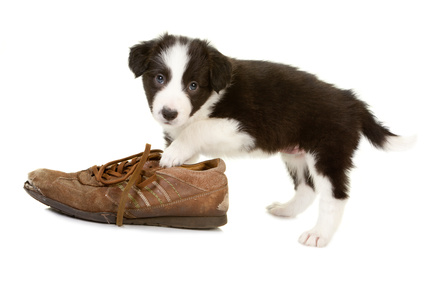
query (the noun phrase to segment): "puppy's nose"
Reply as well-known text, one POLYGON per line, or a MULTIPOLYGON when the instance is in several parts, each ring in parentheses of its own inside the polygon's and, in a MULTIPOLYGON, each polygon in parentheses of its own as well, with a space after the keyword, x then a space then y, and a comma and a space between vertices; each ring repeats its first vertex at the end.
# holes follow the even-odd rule
POLYGON ((175 119, 178 115, 178 111, 165 107, 162 110, 162 115, 167 121, 171 121, 175 119))

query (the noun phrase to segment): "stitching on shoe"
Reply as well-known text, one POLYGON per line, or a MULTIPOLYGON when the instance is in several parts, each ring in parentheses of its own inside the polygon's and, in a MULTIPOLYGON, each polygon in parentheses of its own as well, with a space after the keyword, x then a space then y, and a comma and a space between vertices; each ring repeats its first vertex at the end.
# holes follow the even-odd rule
POLYGON ((152 189, 151 189, 147 186, 143 187, 154 196, 158 200, 160 204, 164 204, 163 203, 159 196, 155 193, 154 193, 152 189))
POLYGON ((140 211, 138 212, 150 210, 158 208, 162 208, 168 206, 181 203, 186 201, 210 195, 214 193, 219 192, 228 188, 227 183, 226 185, 216 190, 211 191, 203 193, 185 198, 180 199, 172 202, 154 206, 139 208, 141 209, 132 209, 126 210, 131 212, 140 211))
MULTIPOLYGON (((179 197, 181 200, 181 197, 179 193, 174 186, 174 185, 171 184, 165 177, 161 176, 163 174, 156 173, 156 176, 162 178, 164 180, 172 187, 179 197)), ((173 176, 166 175, 166 176, 171 177, 173 176)), ((181 179, 180 181, 182 181, 181 179)))
MULTIPOLYGON (((140 208, 141 207, 137 200, 129 193, 128 192, 128 197, 135 206, 136 208, 140 208)), ((121 189, 122 193, 124 191, 125 187, 123 184, 124 183, 120 183, 116 185, 119 187, 117 188, 121 189)))
POLYGON ((165 189, 156 181, 151 184, 153 184, 158 188, 165 197, 169 203, 170 202, 172 201, 169 195, 165 189))
MULTIPOLYGON (((186 182, 186 181, 172 175, 166 173, 160 172, 161 173, 157 172, 157 176, 162 177, 158 175, 165 175, 165 176, 173 178, 186 184, 189 185, 194 188, 204 192, 206 192, 209 190, 203 189, 197 186, 186 182)), ((171 184, 165 179, 171 186, 173 185, 171 184)))

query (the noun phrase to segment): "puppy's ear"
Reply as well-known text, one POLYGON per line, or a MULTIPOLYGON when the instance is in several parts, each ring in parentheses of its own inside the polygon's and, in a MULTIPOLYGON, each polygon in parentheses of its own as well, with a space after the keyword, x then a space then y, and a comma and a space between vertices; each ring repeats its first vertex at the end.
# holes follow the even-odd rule
POLYGON ((212 47, 209 47, 209 57, 211 69, 210 67, 210 77, 211 85, 214 91, 218 92, 223 89, 230 84, 232 75, 232 65, 228 58, 219 52, 219 51, 212 47))
POLYGON ((152 40, 150 41, 146 41, 136 45, 130 48, 130 52, 128 61, 129 65, 129 67, 134 74, 136 78, 140 77, 147 70, 149 62, 151 52, 157 41, 156 40, 152 40))

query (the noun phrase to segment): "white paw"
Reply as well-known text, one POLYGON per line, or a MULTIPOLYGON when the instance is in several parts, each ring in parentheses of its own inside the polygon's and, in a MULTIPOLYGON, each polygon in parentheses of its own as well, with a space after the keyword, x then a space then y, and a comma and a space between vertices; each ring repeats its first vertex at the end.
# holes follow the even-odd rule
POLYGON ((317 231, 312 230, 304 233, 300 236, 298 241, 302 244, 307 246, 314 247, 323 247, 327 246, 330 241, 330 238, 328 237, 323 236, 322 234, 317 231))
POLYGON ((174 143, 164 150, 160 162, 160 166, 168 168, 170 167, 182 165, 194 155, 195 155, 190 148, 186 147, 179 147, 174 145, 174 143))
POLYGON ((275 202, 270 205, 266 207, 266 208, 270 214, 272 214, 276 216, 287 217, 295 217, 296 215, 294 212, 290 203, 286 203, 284 204, 277 202, 275 202))

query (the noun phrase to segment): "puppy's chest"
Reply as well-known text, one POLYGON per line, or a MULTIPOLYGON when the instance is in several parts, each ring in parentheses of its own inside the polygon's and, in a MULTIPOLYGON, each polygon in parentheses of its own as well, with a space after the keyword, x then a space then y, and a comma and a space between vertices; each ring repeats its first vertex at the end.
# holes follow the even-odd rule
POLYGON ((183 130, 182 128, 174 129, 168 129, 164 128, 164 132, 166 140, 170 143, 176 139, 181 133, 183 130))
POLYGON ((194 135, 195 135, 194 130, 196 128, 196 124, 200 121, 204 121, 208 118, 200 119, 195 119, 195 117, 191 117, 188 122, 183 125, 179 127, 166 127, 168 126, 163 127, 166 139, 170 142, 174 141, 175 140, 184 132, 190 136, 190 132, 194 135))

